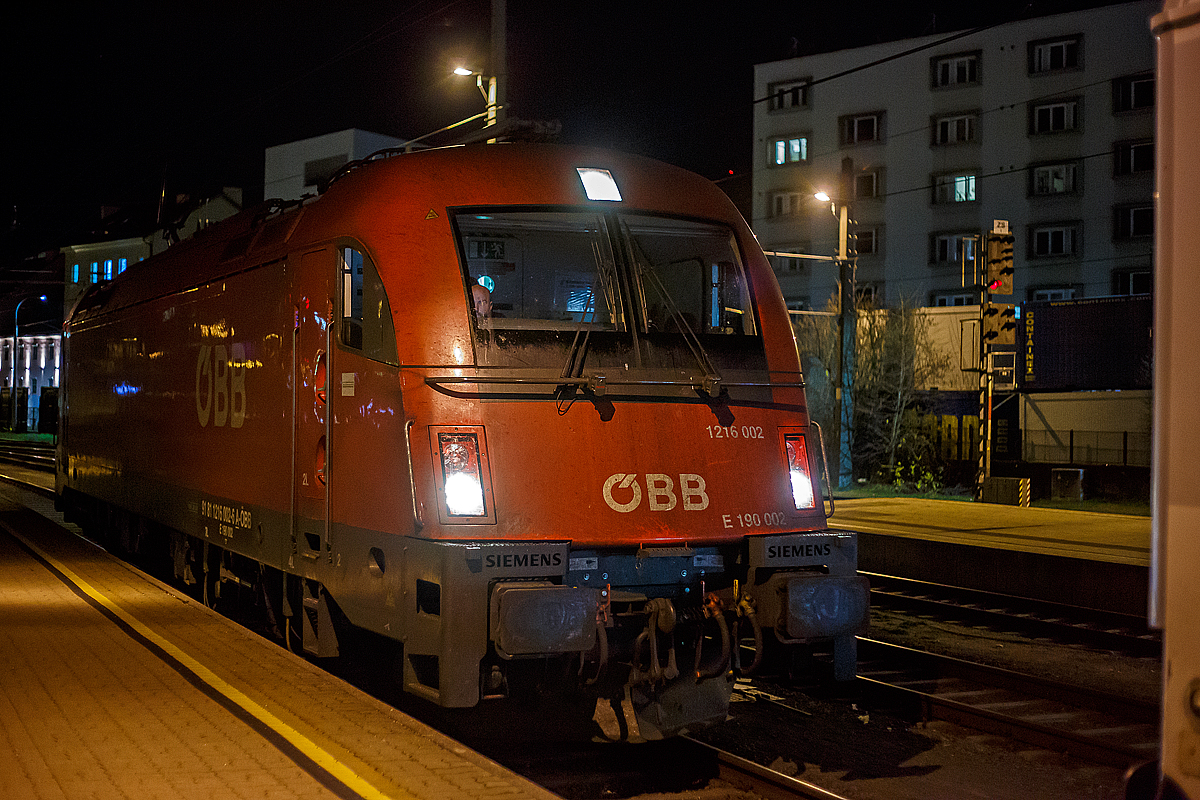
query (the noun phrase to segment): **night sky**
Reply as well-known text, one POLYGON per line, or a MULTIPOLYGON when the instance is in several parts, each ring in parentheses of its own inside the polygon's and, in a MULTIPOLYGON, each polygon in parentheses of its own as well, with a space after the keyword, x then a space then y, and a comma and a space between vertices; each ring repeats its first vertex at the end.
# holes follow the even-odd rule
MULTIPOLYGON (((407 139, 482 111, 483 102, 472 80, 449 76, 455 61, 487 62, 490 31, 488 0, 420 0, 317 2, 301 0, 287 3, 19 4, 4 25, 7 164, 0 178, 5 270, 36 251, 94 238, 103 207, 152 206, 160 192, 205 196, 224 186, 244 187, 247 201, 260 200, 264 147, 354 126, 407 139)), ((630 0, 563 2, 508 0, 508 113, 521 118, 561 122, 561 141, 601 145, 656 157, 716 179, 751 168, 752 64, 797 55, 974 26, 1099 3, 1080 0, 998 0, 987 5, 950 0, 744 2, 711 4, 630 0)))

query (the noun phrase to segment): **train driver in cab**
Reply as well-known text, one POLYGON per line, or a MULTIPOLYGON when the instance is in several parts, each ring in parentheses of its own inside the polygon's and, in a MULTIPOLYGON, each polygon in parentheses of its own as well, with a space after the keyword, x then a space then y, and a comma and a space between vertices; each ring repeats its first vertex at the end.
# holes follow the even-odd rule
POLYGON ((471 291, 476 317, 480 321, 490 318, 492 315, 492 304, 490 291, 483 285, 476 283, 471 286, 471 291))

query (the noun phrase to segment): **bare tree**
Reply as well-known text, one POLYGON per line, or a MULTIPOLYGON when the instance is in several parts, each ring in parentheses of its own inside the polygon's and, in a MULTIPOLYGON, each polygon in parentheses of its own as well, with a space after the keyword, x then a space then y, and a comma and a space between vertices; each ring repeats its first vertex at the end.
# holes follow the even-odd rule
MULTIPOLYGON (((855 475, 893 481, 902 463, 927 462, 934 449, 913 410, 919 405, 923 388, 948 365, 949 356, 932 341, 929 320, 915 303, 907 299, 890 309, 858 308, 854 354, 849 382, 854 409, 850 439, 855 475)), ((808 368, 810 413, 824 426, 832 422, 839 410, 831 392, 819 390, 821 385, 830 385, 812 372, 837 364, 837 324, 834 315, 805 316, 797 325, 797 341, 808 368)))

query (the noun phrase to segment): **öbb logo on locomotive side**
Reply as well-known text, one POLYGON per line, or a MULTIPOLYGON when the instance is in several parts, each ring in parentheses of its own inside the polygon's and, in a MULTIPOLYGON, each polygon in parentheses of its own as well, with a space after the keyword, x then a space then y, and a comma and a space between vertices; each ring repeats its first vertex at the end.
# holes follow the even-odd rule
POLYGON ((206 427, 211 419, 214 428, 228 426, 234 429, 242 427, 246 414, 246 398, 245 387, 246 357, 244 343, 232 343, 228 349, 222 344, 200 346, 196 368, 196 408, 200 427, 206 427))
MULTIPOLYGON (((684 511, 703 511, 709 506, 705 480, 698 474, 683 473, 679 475, 678 496, 676 492, 676 484, 670 475, 656 473, 646 473, 644 481, 649 511, 669 511, 676 508, 681 497, 684 511)), ((643 499, 643 490, 637 474, 616 473, 606 480, 602 488, 603 497, 608 506, 619 513, 630 513, 639 507, 643 499)))

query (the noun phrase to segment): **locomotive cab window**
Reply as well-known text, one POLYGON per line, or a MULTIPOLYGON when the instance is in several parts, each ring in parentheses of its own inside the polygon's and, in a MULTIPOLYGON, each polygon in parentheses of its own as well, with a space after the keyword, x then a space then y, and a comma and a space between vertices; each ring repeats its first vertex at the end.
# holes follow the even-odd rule
POLYGON ((750 290, 733 230, 725 225, 689 219, 615 212, 540 210, 474 209, 454 215, 466 298, 477 298, 467 310, 475 325, 478 360, 493 367, 552 368, 564 377, 617 376, 641 393, 656 393, 655 384, 678 386, 682 380, 685 389, 661 390, 687 395, 686 381, 719 373, 765 370, 765 357, 750 290), (481 286, 488 291, 480 303, 481 286))
POLYGON ((340 249, 339 266, 340 270, 342 318, 340 329, 340 341, 345 347, 359 351, 368 358, 391 364, 398 364, 393 323, 389 301, 375 266, 361 250, 350 247, 340 249))
POLYGON ((723 227, 689 221, 636 217, 626 222, 626 236, 644 304, 647 331, 665 331, 685 327, 694 334, 755 334, 755 321, 745 277, 736 254, 732 233, 723 227))

